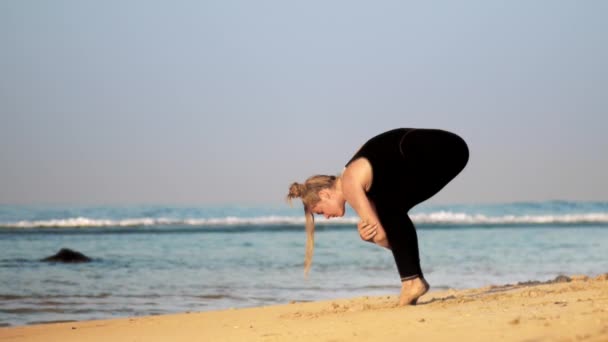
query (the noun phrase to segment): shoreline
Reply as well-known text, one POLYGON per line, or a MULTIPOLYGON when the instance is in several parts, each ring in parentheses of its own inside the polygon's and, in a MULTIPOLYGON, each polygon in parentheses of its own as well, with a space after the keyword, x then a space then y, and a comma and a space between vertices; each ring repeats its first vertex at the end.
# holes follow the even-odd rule
POLYGON ((560 276, 547 282, 531 281, 472 289, 431 291, 421 297, 417 306, 397 307, 398 295, 372 296, 311 302, 293 302, 289 304, 248 308, 100 320, 41 324, 0 328, 0 341, 139 341, 182 341, 199 340, 222 341, 277 341, 290 340, 355 341, 378 340, 399 341, 408 340, 458 340, 462 339, 485 340, 493 338, 510 341, 532 340, 539 341, 568 340, 608 341, 608 272, 592 278, 585 276, 560 276))

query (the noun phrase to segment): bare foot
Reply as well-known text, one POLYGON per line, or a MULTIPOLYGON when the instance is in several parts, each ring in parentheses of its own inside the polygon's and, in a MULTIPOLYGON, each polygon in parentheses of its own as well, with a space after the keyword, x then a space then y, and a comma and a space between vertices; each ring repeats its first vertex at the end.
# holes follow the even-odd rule
POLYGON ((425 294, 429 290, 430 286, 429 285, 424 278, 418 277, 416 279, 407 280, 402 282, 402 287, 401 291, 399 304, 400 306, 409 305, 416 305, 418 298, 425 294))

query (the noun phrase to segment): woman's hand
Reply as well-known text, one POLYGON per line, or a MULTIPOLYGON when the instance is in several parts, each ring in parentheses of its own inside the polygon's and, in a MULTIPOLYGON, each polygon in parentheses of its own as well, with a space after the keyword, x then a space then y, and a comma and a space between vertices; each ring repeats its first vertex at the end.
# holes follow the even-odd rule
POLYGON ((362 240, 374 243, 380 246, 390 249, 390 246, 385 232, 382 226, 378 222, 374 223, 369 222, 365 220, 360 220, 357 225, 360 236, 362 240))
POLYGON ((357 225, 358 231, 360 236, 362 240, 370 242, 372 242, 373 237, 377 234, 377 231, 378 223, 373 223, 373 224, 364 220, 360 220, 357 225))

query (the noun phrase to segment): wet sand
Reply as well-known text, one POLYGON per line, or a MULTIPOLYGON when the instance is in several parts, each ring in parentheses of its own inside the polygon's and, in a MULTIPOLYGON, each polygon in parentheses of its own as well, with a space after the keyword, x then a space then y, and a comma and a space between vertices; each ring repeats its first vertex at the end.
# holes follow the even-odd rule
POLYGON ((584 276, 559 277, 549 283, 531 282, 466 290, 431 291, 421 298, 417 306, 397 307, 398 296, 380 296, 302 303, 244 309, 93 321, 73 322, 17 327, 0 328, 0 341, 84 341, 88 342, 107 341, 115 342, 124 341, 423 341, 608 341, 608 273, 592 278, 584 276))

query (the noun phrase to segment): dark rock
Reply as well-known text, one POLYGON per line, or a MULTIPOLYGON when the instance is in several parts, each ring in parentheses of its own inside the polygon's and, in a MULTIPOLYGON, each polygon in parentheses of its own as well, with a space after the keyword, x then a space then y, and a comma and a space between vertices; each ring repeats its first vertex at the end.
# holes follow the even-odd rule
POLYGON ((534 280, 531 281, 519 282, 515 285, 520 286, 530 286, 539 285, 543 284, 543 282, 534 280))
POLYGON ((559 283, 570 282, 573 280, 569 277, 564 275, 558 275, 553 281, 553 283, 559 283))
POLYGON ((40 261, 51 262, 74 263, 88 262, 92 261, 92 259, 79 252, 66 248, 62 248, 59 252, 54 255, 45 258, 40 261))

